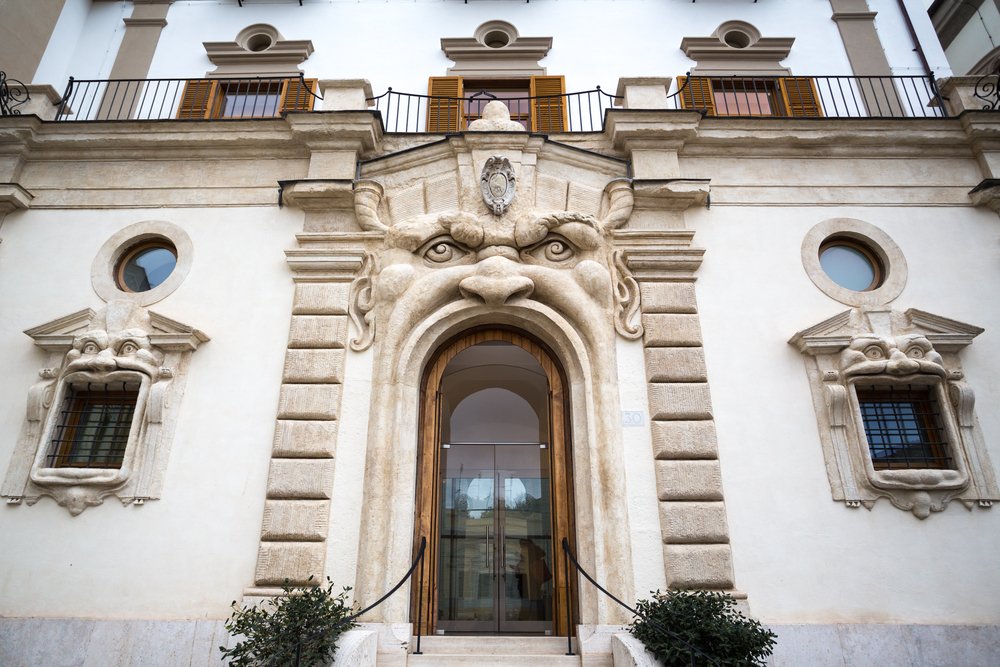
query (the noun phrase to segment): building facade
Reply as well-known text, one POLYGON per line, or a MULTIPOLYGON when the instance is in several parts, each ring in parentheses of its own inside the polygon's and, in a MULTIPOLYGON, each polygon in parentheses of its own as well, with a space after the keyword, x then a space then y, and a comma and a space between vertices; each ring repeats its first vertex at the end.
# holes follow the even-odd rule
POLYGON ((621 632, 631 615, 580 575, 569 555, 605 589, 629 603, 667 587, 726 590, 779 635, 774 664, 988 665, 1000 651, 996 461, 1000 461, 1000 311, 991 295, 1000 282, 998 114, 988 109, 997 81, 954 77, 923 3, 914 0, 476 1, 354 3, 311 0, 63 0, 39 12, 25 2, 0 5, 0 69, 8 74, 0 136, 0 337, 6 379, 0 386, 0 533, 0 664, 218 664, 232 601, 251 603, 326 576, 349 587, 358 609, 376 601, 418 564, 399 590, 363 616, 340 653, 345 664, 441 664, 461 653, 469 663, 640 665, 646 656, 621 632))

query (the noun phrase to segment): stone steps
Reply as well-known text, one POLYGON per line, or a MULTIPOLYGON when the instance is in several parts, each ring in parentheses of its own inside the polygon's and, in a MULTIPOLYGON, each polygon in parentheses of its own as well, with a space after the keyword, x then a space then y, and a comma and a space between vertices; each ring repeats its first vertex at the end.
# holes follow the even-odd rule
MULTIPOLYGON (((481 636, 421 637, 422 655, 408 654, 407 665, 421 665, 502 667, 569 666, 579 667, 581 663, 579 655, 566 656, 567 645, 565 637, 481 636)), ((415 638, 411 643, 411 648, 416 648, 415 638)))

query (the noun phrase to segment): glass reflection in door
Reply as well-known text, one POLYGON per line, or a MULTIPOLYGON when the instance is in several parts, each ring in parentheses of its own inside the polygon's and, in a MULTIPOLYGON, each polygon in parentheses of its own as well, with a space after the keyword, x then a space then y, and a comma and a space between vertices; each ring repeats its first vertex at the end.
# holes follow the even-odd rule
POLYGON ((517 345, 494 341, 469 347, 452 358, 442 376, 439 399, 442 408, 439 476, 438 630, 445 632, 552 632, 552 526, 550 489, 549 400, 547 377, 535 358, 517 345))

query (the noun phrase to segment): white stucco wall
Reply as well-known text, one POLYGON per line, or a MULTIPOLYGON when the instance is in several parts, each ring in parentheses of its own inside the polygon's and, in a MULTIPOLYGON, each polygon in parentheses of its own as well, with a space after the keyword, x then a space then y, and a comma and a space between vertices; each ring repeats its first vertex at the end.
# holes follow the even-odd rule
POLYGON ((100 246, 116 231, 139 220, 167 220, 185 229, 194 243, 194 264, 184 283, 171 295, 149 309, 204 331, 212 338, 191 356, 185 394, 179 405, 169 406, 179 414, 161 500, 125 508, 113 497, 75 517, 46 497, 34 505, 0 507, 4 548, 0 554, 0 616, 74 616, 112 618, 219 618, 228 615, 228 606, 253 579, 281 373, 288 330, 292 285, 283 253, 301 222, 301 213, 257 208, 81 211, 43 210, 12 214, 5 220, 0 255, 0 349, 4 349, 4 382, 0 388, 0 471, 6 472, 23 421, 27 392, 47 358, 22 331, 86 307, 98 310, 103 304, 91 288, 90 265, 100 246))
MULTIPOLYGON (((829 3, 775 0, 765 3, 725 0, 692 4, 689 0, 537 0, 529 4, 503 1, 451 2, 390 0, 382 3, 307 0, 301 8, 295 0, 247 3, 242 9, 234 2, 179 0, 171 6, 149 73, 150 78, 201 76, 215 68, 206 56, 202 41, 232 41, 241 29, 255 23, 270 23, 287 39, 312 39, 316 52, 301 66, 308 76, 323 78, 369 78, 377 95, 390 86, 397 91, 425 94, 428 76, 443 76, 451 63, 440 49, 441 37, 469 37, 481 23, 498 18, 513 23, 522 36, 553 36, 553 48, 541 63, 550 74, 564 74, 570 91, 588 90, 597 85, 612 93, 620 76, 678 76, 694 65, 679 48, 684 36, 709 36, 723 21, 740 20, 754 24, 765 37, 795 37, 796 41, 785 63, 796 74, 850 74, 850 68, 829 3)), ((93 3, 88 11, 85 0, 70 1, 35 80, 62 87, 70 75, 80 79, 107 77, 122 36, 121 17, 131 15, 131 3, 93 3)), ((890 56, 893 66, 912 67, 911 47, 895 7, 889 0, 872 0, 887 5, 878 12, 893 40, 902 40, 890 56)))
POLYGON ((994 623, 1000 615, 1000 583, 987 556, 1000 550, 1000 514, 994 509, 968 511, 957 501, 922 521, 880 499, 872 510, 850 509, 832 500, 802 355, 786 341, 794 334, 848 308, 822 294, 810 281, 800 261, 801 239, 814 224, 832 217, 854 217, 878 226, 900 245, 909 266, 909 281, 893 306, 898 309, 916 308, 987 328, 961 356, 968 380, 976 392, 979 418, 994 467, 1000 462, 1000 420, 992 407, 999 400, 1000 355, 996 354, 1000 313, 983 287, 1000 282, 995 214, 980 209, 903 206, 875 207, 735 207, 720 202, 688 219, 697 232, 695 243, 708 250, 697 283, 707 365, 713 395, 737 586, 748 593, 753 612, 767 623, 994 623))
POLYGON ((957 74, 965 74, 993 49, 1000 45, 1000 11, 993 2, 984 2, 947 48, 946 53, 957 74))

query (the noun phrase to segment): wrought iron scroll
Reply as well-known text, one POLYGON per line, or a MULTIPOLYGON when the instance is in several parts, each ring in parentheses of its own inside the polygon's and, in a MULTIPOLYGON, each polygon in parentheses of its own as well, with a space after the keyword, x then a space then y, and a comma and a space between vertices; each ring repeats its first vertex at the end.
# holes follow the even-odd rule
POLYGON ((21 106, 31 99, 26 86, 20 81, 15 79, 9 78, 5 72, 0 69, 0 116, 7 116, 20 115, 21 111, 15 108, 21 106))
POLYGON ((1000 104, 1000 59, 995 64, 992 72, 981 77, 976 83, 974 91, 974 96, 986 102, 981 109, 986 110, 996 110, 1000 104))

